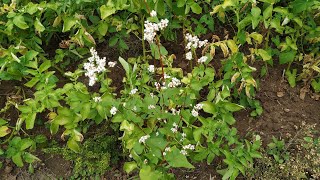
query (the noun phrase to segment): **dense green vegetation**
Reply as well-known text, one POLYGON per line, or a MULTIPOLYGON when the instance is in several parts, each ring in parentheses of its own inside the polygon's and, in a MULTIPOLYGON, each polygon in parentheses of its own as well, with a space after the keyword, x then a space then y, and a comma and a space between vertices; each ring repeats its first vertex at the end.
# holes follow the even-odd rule
MULTIPOLYGON (((292 87, 298 82, 303 82, 306 89, 316 92, 320 92, 320 58, 319 54, 320 40, 320 2, 316 0, 134 0, 59 0, 55 1, 3 0, 0 4, 0 83, 7 81, 19 82, 15 89, 17 98, 8 98, 0 112, 0 157, 10 159, 20 168, 27 164, 32 173, 32 164, 40 160, 36 155, 36 150, 43 150, 48 153, 62 152, 67 159, 75 162, 74 178, 89 177, 102 175, 109 165, 120 159, 125 161, 123 168, 125 172, 135 174, 142 179, 173 179, 174 175, 168 171, 173 168, 194 168, 194 163, 206 161, 209 165, 217 158, 223 158, 219 171, 224 179, 234 179, 240 175, 247 176, 251 173, 255 159, 262 158, 261 136, 253 134, 247 139, 240 138, 234 125, 236 121, 232 113, 248 108, 252 117, 261 115, 263 110, 255 95, 260 81, 252 76, 257 70, 252 63, 261 62, 262 66, 258 73, 264 77, 275 64, 286 64, 285 76, 292 87), (106 45, 123 53, 131 48, 128 43, 129 37, 136 37, 141 48, 140 56, 112 59, 108 57, 100 57, 96 50, 98 46, 106 45), (164 46, 165 41, 184 45, 181 59, 164 46), (47 132, 67 142, 58 144, 52 143, 47 132), (124 78, 122 82, 114 83, 109 75, 116 73, 124 78), (8 113, 18 111, 18 119, 8 119, 8 113), (228 27, 229 32, 223 34, 215 33, 221 31, 220 27, 228 27), (44 134, 37 134, 35 129, 39 129, 44 134), (214 63, 219 64, 220 69, 214 68, 214 63), (179 63, 188 64, 180 68, 179 63), (113 84, 121 84, 116 89, 113 84), (118 72, 120 67, 124 73, 118 72)), ((285 147, 275 139, 268 152, 279 163, 285 162, 285 147)), ((307 142, 317 144, 316 138, 307 138, 307 142)))

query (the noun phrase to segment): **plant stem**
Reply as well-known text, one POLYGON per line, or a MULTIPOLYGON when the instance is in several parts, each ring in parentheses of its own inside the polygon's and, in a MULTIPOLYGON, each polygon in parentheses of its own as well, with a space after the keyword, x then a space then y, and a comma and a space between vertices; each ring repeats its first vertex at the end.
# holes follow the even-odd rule
POLYGON ((144 14, 141 19, 142 33, 142 38, 141 42, 142 40, 143 54, 143 58, 146 63, 146 49, 144 37, 144 14))

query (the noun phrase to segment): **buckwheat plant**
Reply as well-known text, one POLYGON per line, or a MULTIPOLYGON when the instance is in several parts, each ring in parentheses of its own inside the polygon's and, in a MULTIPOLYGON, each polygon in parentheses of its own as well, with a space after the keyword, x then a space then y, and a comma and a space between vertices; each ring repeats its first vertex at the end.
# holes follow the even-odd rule
MULTIPOLYGON (((209 63, 212 59, 209 53, 196 60, 196 66, 185 76, 180 73, 176 73, 176 68, 165 67, 160 63, 162 71, 158 71, 156 65, 140 64, 131 64, 120 57, 119 61, 127 73, 123 81, 125 85, 117 102, 118 106, 117 113, 113 114, 112 123, 120 123, 120 130, 124 132, 121 138, 124 148, 128 153, 128 159, 123 168, 128 174, 138 168, 140 179, 171 179, 175 176, 168 171, 172 168, 194 168, 193 162, 199 162, 205 160, 209 165, 218 156, 223 157, 226 164, 221 171, 225 178, 234 179, 240 173, 245 174, 246 168, 251 166, 254 157, 259 157, 258 149, 260 145, 260 139, 257 135, 252 142, 239 140, 237 136, 237 130, 231 126, 235 123, 232 113, 239 110, 243 107, 230 101, 230 91, 228 86, 223 85, 222 81, 215 80, 215 72, 209 63), (212 90, 210 94, 202 93, 208 88, 212 90)), ((159 23, 152 23, 146 20, 144 35, 144 39, 150 43, 151 52, 155 59, 164 60, 169 57, 161 53, 161 44, 156 32, 161 29, 159 23), (152 44, 156 44, 155 53, 157 49, 159 54, 153 53, 152 44)), ((189 42, 186 49, 190 49, 191 55, 197 58, 196 49, 206 46, 208 41, 201 41, 189 34, 185 37, 189 42)), ((152 11, 149 18, 156 18, 156 13, 152 11)))

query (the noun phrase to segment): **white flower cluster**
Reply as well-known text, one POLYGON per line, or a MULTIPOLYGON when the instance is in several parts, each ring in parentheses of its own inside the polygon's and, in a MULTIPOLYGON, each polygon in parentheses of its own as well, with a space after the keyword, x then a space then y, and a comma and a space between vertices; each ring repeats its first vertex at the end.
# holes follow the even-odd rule
POLYGON ((195 146, 191 144, 190 144, 183 146, 183 148, 180 152, 181 154, 185 155, 189 154, 187 152, 187 150, 195 150, 195 146))
POLYGON ((155 72, 155 68, 154 65, 149 65, 148 70, 150 73, 154 73, 155 72))
POLYGON ((207 56, 201 56, 203 57, 199 58, 197 62, 199 63, 203 63, 207 61, 208 57, 207 59, 207 56))
POLYGON ((113 116, 114 115, 117 113, 118 109, 116 107, 112 107, 110 110, 110 112, 113 116))
POLYGON ((180 109, 178 110, 174 109, 176 108, 171 108, 171 111, 173 115, 179 115, 180 113, 180 109))
POLYGON ((139 143, 145 143, 145 142, 149 137, 150 139, 150 135, 144 135, 146 136, 142 136, 139 140, 139 143))
POLYGON ((181 154, 186 155, 187 155, 187 151, 183 149, 183 150, 180 151, 181 154))
POLYGON ((118 63, 115 61, 112 62, 111 60, 109 63, 108 61, 108 66, 112 68, 113 67, 118 63))
POLYGON ((186 53, 186 59, 188 60, 192 60, 192 52, 190 51, 186 53))
POLYGON ((184 146, 183 145, 183 149, 187 150, 187 149, 191 150, 195 150, 195 146, 191 144, 189 144, 184 146))
POLYGON ((151 18, 152 17, 156 17, 157 16, 157 12, 154 10, 153 9, 150 13, 151 18))
POLYGON ((93 86, 97 80, 97 76, 96 73, 100 73, 106 70, 105 66, 106 64, 106 58, 100 58, 97 53, 97 52, 93 47, 92 49, 91 47, 90 52, 92 56, 88 58, 89 63, 84 63, 84 68, 86 71, 85 76, 89 77, 89 86, 93 86))
POLYGON ((94 102, 101 102, 102 98, 101 100, 101 97, 97 97, 99 96, 93 98, 94 102))
POLYGON ((169 82, 168 87, 173 88, 178 86, 182 84, 181 83, 180 80, 174 77, 171 79, 171 82, 169 82))
POLYGON ((171 152, 171 148, 170 147, 166 147, 164 152, 163 153, 164 157, 165 156, 167 152, 171 152))
POLYGON ((135 88, 131 90, 129 94, 132 95, 136 94, 138 91, 138 90, 139 89, 135 88))
POLYGON ((180 134, 182 135, 182 138, 180 139, 181 143, 186 137, 186 134, 184 133, 180 134))
MULTIPOLYGON (((144 40, 146 40, 150 43, 152 43, 157 32, 164 29, 168 26, 169 20, 167 19, 163 19, 158 23, 153 23, 147 20, 144 24, 144 40)), ((150 14, 151 17, 156 17, 157 15, 156 11, 153 10, 150 14)))
POLYGON ((153 105, 149 105, 148 108, 149 110, 157 108, 153 105))
POLYGON ((197 112, 203 108, 203 104, 199 104, 201 103, 198 104, 195 106, 194 107, 192 111, 191 110, 192 116, 196 117, 200 114, 197 112))
POLYGON ((178 126, 174 121, 173 125, 173 129, 172 127, 171 130, 174 134, 175 133, 178 131, 178 126))
MULTIPOLYGON (((188 42, 186 46, 187 51, 188 50, 191 50, 191 48, 197 49, 198 48, 204 47, 208 42, 208 40, 200 41, 198 37, 196 36, 192 36, 191 34, 187 33, 185 37, 188 42)), ((186 53, 186 59, 188 60, 192 60, 193 56, 192 58, 192 52, 190 51, 186 53)), ((202 58, 205 56, 201 57, 198 61, 198 63, 201 63, 205 62, 207 59, 202 58), (200 62, 199 61, 200 59, 200 62)))
POLYGON ((196 48, 200 48, 204 46, 208 43, 208 40, 200 41, 198 37, 196 36, 192 36, 191 34, 187 33, 185 39, 186 37, 186 39, 188 42, 186 48, 186 49, 190 50, 191 48, 192 47, 196 49, 196 48))

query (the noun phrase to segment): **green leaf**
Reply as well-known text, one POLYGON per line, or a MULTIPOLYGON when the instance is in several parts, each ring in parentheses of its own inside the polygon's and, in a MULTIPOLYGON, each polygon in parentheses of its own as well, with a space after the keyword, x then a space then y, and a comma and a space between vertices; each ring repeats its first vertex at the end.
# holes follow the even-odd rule
POLYGON ((105 22, 103 23, 101 22, 98 27, 98 31, 100 35, 105 36, 108 30, 109 25, 107 25, 109 24, 105 22))
POLYGON ((18 27, 21 29, 25 29, 29 28, 28 24, 26 23, 23 16, 22 15, 18 15, 13 18, 13 23, 18 27))
POLYGON ((103 5, 100 7, 100 11, 101 19, 104 19, 113 14, 116 12, 116 8, 115 10, 114 6, 109 6, 103 5))
POLYGON ((217 108, 216 110, 215 104, 212 104, 214 103, 207 101, 205 101, 200 104, 203 104, 203 110, 208 113, 215 114, 217 113, 217 108))
POLYGON ((168 152, 166 156, 165 157, 170 166, 175 167, 181 167, 190 168, 194 168, 194 166, 188 162, 188 161, 185 155, 181 154, 179 150, 180 149, 178 149, 174 146, 175 147, 171 148, 171 152, 168 152))
POLYGON ((35 77, 31 79, 31 80, 24 84, 26 86, 30 88, 31 88, 36 85, 39 81, 40 80, 39 77, 35 77))
POLYGON ((186 0, 177 0, 177 7, 182 7, 186 4, 186 0))
POLYGON ((111 47, 115 46, 118 42, 119 38, 115 36, 114 36, 110 38, 109 41, 109 46, 111 47))
POLYGON ((29 114, 25 120, 26 124, 26 129, 33 129, 35 121, 35 119, 37 114, 38 113, 34 112, 30 114, 29 114))
POLYGON ((281 52, 279 56, 279 62, 280 64, 284 64, 288 63, 293 62, 294 59, 296 54, 296 51, 289 51, 287 52, 281 52))
POLYGON ((45 28, 42 24, 38 18, 37 17, 34 23, 35 28, 38 32, 42 32, 46 29, 45 28))
POLYGON ((258 7, 256 6, 251 9, 251 14, 253 17, 254 18, 258 18, 259 17, 261 13, 261 9, 258 7))
POLYGON ((125 164, 123 166, 124 171, 126 171, 126 173, 130 173, 132 171, 137 168, 137 166, 136 162, 125 162, 125 164))
POLYGON ((51 61, 47 60, 46 60, 40 65, 39 70, 40 74, 41 73, 45 71, 51 67, 51 61))
POLYGON ((77 22, 77 20, 75 18, 71 17, 65 17, 63 18, 64 22, 62 32, 66 32, 70 30, 77 22))
POLYGON ((235 118, 231 115, 233 114, 228 114, 230 113, 226 114, 222 114, 222 117, 223 121, 227 122, 229 125, 232 125, 236 122, 235 118))
POLYGON ((13 156, 12 157, 12 161, 19 167, 23 167, 23 163, 20 151, 19 153, 18 153, 13 156))
POLYGON ((30 139, 25 139, 21 140, 21 141, 19 145, 20 149, 19 147, 20 151, 22 151, 28 148, 33 145, 34 141, 30 139))
POLYGON ((40 161, 40 159, 35 156, 31 154, 26 152, 23 156, 23 158, 26 162, 31 164, 32 163, 36 161, 40 161))
POLYGON ((80 147, 78 143, 73 139, 72 138, 68 140, 67 145, 69 148, 75 152, 80 152, 80 147))
POLYGON ((143 180, 157 180, 161 178, 162 177, 161 173, 157 171, 153 171, 150 166, 145 166, 140 170, 139 175, 140 179, 143 180))
POLYGON ((122 65, 128 76, 130 73, 130 67, 128 63, 121 57, 118 58, 118 59, 122 65))
POLYGON ((152 148, 160 148, 158 149, 163 150, 167 145, 168 144, 167 141, 166 142, 163 138, 157 137, 153 137, 149 139, 146 142, 147 145, 152 148))
POLYGON ((11 130, 6 126, 0 126, 0 138, 5 136, 11 132, 11 130))
POLYGON ((233 103, 228 102, 224 102, 224 104, 223 104, 225 109, 232 112, 238 111, 244 108, 243 106, 233 103))
POLYGON ((195 2, 190 5, 190 6, 193 13, 197 14, 201 14, 202 10, 201 6, 195 2))

